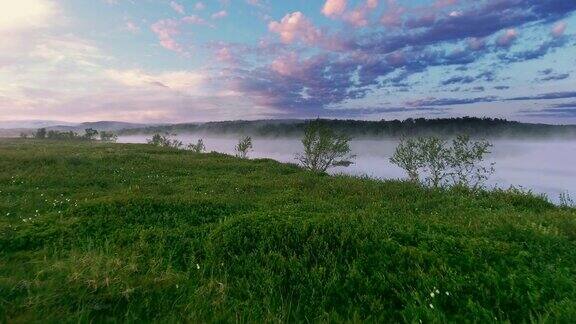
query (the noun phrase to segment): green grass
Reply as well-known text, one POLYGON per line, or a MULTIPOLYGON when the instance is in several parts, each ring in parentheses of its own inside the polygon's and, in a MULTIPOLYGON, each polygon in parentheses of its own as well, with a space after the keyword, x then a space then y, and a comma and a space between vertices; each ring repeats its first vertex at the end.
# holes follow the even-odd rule
POLYGON ((498 192, 473 194, 460 191, 432 191, 399 181, 379 181, 341 176, 334 177, 311 174, 297 167, 268 160, 241 160, 221 154, 198 154, 140 145, 73 143, 24 140, 0 141, 0 322, 217 322, 369 321, 374 322, 573 322, 576 318, 576 210, 556 207, 541 198, 517 193, 498 192))

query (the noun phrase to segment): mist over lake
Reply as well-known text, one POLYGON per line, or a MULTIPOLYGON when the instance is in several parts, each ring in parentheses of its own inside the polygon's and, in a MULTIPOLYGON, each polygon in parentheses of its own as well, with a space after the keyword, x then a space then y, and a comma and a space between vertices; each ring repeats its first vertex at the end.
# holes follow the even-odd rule
MULTIPOLYGON (((543 140, 539 141, 505 140, 492 140, 493 148, 487 162, 495 162, 496 171, 488 183, 488 187, 508 188, 514 186, 537 193, 546 195, 551 201, 558 202, 560 194, 569 192, 573 197, 576 193, 576 141, 566 140, 543 140)), ((385 179, 402 179, 406 176, 403 170, 389 162, 397 144, 397 140, 377 139, 372 140, 364 139, 351 141, 352 152, 357 155, 352 166, 332 168, 329 173, 335 174, 339 173, 385 179)), ((299 139, 293 138, 280 139, 258 138, 253 138, 254 148, 250 155, 251 158, 269 158, 282 162, 296 163, 294 155, 302 150, 302 145, 299 139)), ((214 151, 229 154, 234 154, 234 148, 237 143, 238 139, 233 137, 200 136, 195 134, 181 134, 174 137, 180 140, 185 144, 195 143, 199 138, 203 138, 207 151, 214 151)), ((152 135, 131 135, 119 137, 119 143, 144 143, 152 135)))

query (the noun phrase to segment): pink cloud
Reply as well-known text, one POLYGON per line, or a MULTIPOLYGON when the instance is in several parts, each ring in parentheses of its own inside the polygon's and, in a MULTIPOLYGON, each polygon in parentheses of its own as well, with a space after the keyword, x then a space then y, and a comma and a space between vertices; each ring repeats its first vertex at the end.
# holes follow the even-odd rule
POLYGON ((517 30, 513 29, 507 29, 504 34, 499 37, 496 41, 496 45, 503 47, 509 47, 518 36, 517 30))
POLYGON ((443 8, 453 6, 457 4, 459 0, 436 0, 436 1, 433 6, 436 8, 443 8))
POLYGON ((378 0, 367 0, 364 4, 345 14, 344 16, 344 20, 356 27, 366 27, 369 23, 368 16, 374 9, 378 7, 378 0))
MULTIPOLYGON (((425 27, 430 26, 436 21, 436 17, 447 8, 455 6, 459 4, 460 0, 435 0, 432 4, 407 8, 399 5, 397 0, 386 0, 387 5, 387 9, 381 18, 381 22, 384 26, 391 27, 401 27, 403 23, 403 17, 408 15, 412 17, 408 22, 408 27, 412 28, 425 27)), ((463 13, 458 10, 453 10, 445 14, 451 17, 460 17, 463 13)))
POLYGON ((152 31, 156 34, 159 39, 161 46, 169 50, 181 53, 185 52, 184 51, 181 45, 173 38, 181 33, 179 29, 180 24, 178 21, 170 19, 165 19, 155 22, 151 27, 152 31))
POLYGON ((351 24, 357 27, 363 27, 368 25, 368 20, 366 16, 366 11, 361 8, 357 8, 347 14, 345 20, 351 24))
POLYGON ((403 7, 399 6, 395 0, 387 0, 388 9, 381 18, 381 22, 384 26, 391 27, 398 27, 402 25, 402 17, 407 10, 403 7))
POLYGON ((470 38, 468 41, 468 46, 471 50, 475 51, 483 49, 486 45, 485 39, 479 38, 470 38))
POLYGON ((203 2, 197 2, 194 7, 196 11, 197 10, 201 10, 205 9, 205 6, 203 2))
POLYGON ((367 0, 366 3, 366 7, 372 9, 376 9, 378 7, 379 3, 379 1, 377 0, 367 0))
POLYGON ((301 65, 297 54, 291 51, 289 54, 279 57, 273 61, 271 65, 271 69, 277 73, 284 76, 292 76, 298 74, 301 65))
POLYGON ((294 42, 300 40, 308 44, 315 44, 322 39, 322 34, 320 30, 314 26, 310 20, 306 18, 306 16, 300 12, 293 12, 295 13, 288 14, 279 22, 274 21, 269 24, 270 31, 279 34, 282 42, 289 44, 294 42))
POLYGON ((238 62, 238 58, 234 55, 229 47, 225 46, 223 46, 216 51, 216 59, 221 62, 233 64, 238 62))
POLYGON ((195 25, 201 25, 210 26, 210 24, 204 19, 196 15, 191 15, 182 18, 182 22, 195 25))
POLYGON ((140 31, 140 30, 139 26, 134 23, 135 22, 130 21, 126 21, 125 25, 125 29, 130 32, 132 33, 136 33, 140 31))
POLYGON ((221 11, 220 11, 216 13, 211 16, 214 19, 221 19, 227 17, 228 15, 227 11, 223 10, 221 11))
POLYGON ((184 6, 174 1, 171 1, 170 5, 172 9, 178 13, 183 15, 185 14, 185 10, 184 6))
POLYGON ((559 37, 563 36, 565 32, 567 27, 567 23, 562 21, 563 22, 559 22, 553 26, 551 33, 553 37, 559 37))
POLYGON ((322 11, 322 12, 325 16, 330 17, 340 16, 345 12, 347 4, 347 0, 327 0, 324 5, 322 11))
POLYGON ((399 51, 396 51, 386 56, 386 61, 391 65, 396 67, 404 65, 406 63, 406 59, 405 54, 399 51))

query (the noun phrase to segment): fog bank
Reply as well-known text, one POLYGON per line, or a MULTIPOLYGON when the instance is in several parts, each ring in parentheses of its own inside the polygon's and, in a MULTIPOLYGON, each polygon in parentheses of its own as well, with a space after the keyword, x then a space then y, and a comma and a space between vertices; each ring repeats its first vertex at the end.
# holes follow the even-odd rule
MULTIPOLYGON (((574 197, 576 193, 576 141, 559 140, 555 141, 548 140, 536 141, 506 140, 495 140, 493 149, 488 162, 496 162, 496 171, 488 183, 489 187, 507 188, 511 186, 521 187, 534 192, 547 195, 551 201, 558 202, 561 193, 569 193, 574 197)), ((352 152, 358 156, 350 167, 340 167, 329 170, 332 174, 339 173, 385 179, 401 179, 405 177, 403 170, 390 163, 389 159, 398 143, 394 140, 362 140, 351 141, 352 152)), ((254 158, 269 158, 284 162, 295 163, 294 155, 302 150, 302 145, 298 139, 276 139, 254 138, 254 151, 249 155, 254 158)), ((226 137, 203 137, 207 150, 230 154, 234 154, 234 148, 237 143, 237 139, 226 137)), ((120 136, 119 143, 146 143, 146 139, 152 136, 138 135, 120 136)), ((197 142, 199 135, 182 134, 175 137, 187 144, 197 142)))

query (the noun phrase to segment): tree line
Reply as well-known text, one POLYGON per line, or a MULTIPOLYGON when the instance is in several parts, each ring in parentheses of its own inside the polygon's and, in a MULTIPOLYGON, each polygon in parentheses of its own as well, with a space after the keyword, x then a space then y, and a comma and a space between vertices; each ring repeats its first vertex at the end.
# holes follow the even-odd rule
MULTIPOLYGON (((462 134, 466 134, 473 138, 493 138, 508 137, 515 138, 538 137, 576 137, 576 125, 553 125, 524 123, 496 118, 461 117, 461 118, 428 119, 422 118, 399 120, 363 121, 357 120, 336 120, 320 119, 318 122, 340 133, 357 138, 368 137, 380 137, 399 138, 429 136, 452 137, 462 134)), ((184 133, 197 133, 235 136, 239 135, 259 137, 302 137, 307 126, 307 120, 260 120, 258 121, 235 121, 213 122, 197 124, 180 124, 148 127, 120 131, 123 134, 184 133)))
MULTIPOLYGON (((54 140, 77 141, 92 141, 99 140, 105 142, 116 142, 118 138, 116 134, 106 131, 99 131, 95 129, 89 128, 85 129, 84 134, 79 134, 75 132, 71 131, 66 131, 48 130, 45 128, 39 128, 31 137, 35 139, 46 140, 54 140)), ((21 136, 23 138, 28 138, 27 134, 22 133, 21 136)))

